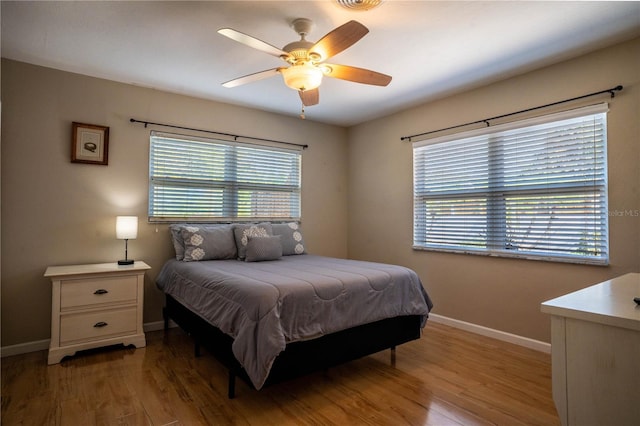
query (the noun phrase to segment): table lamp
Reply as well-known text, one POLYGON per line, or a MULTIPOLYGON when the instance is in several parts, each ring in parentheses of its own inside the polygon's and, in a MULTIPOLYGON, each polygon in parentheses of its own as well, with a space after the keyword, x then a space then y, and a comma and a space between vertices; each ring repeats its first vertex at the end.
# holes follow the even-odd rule
POLYGON ((134 263, 134 260, 128 258, 128 239, 137 239, 138 223, 138 216, 117 216, 116 225, 116 235, 117 239, 125 239, 125 260, 118 260, 118 265, 130 265, 134 263))

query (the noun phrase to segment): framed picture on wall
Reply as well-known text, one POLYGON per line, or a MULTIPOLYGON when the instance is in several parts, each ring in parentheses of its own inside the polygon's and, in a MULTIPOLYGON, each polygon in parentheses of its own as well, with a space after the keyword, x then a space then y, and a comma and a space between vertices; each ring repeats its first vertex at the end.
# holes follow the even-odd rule
POLYGON ((72 135, 71 162, 76 163, 94 164, 103 165, 108 165, 109 127, 73 122, 72 125, 72 135))

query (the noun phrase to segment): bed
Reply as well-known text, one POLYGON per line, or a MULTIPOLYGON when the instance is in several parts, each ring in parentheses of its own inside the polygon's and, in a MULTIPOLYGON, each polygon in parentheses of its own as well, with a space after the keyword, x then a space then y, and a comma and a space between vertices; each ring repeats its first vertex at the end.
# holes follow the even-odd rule
POLYGON ((229 371, 229 398, 235 396, 235 378, 240 377, 256 389, 284 380, 336 365, 419 338, 433 304, 414 271, 400 266, 379 263, 332 258, 306 254, 298 223, 278 224, 263 223, 256 225, 227 225, 223 226, 183 225, 170 228, 177 257, 166 262, 155 281, 167 297, 164 310, 165 328, 170 318, 194 338, 197 353, 200 345, 206 347, 229 371))

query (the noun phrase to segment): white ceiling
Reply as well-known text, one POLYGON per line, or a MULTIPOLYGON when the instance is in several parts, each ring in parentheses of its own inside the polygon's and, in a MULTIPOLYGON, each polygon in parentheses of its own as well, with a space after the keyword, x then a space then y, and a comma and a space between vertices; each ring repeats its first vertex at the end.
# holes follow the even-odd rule
POLYGON ((320 104, 306 108, 306 119, 344 126, 353 125, 444 96, 512 76, 595 50, 640 35, 640 2, 540 2, 516 2, 400 1, 386 0, 379 8, 365 12, 344 10, 332 1, 91 2, 12 2, 2 0, 2 57, 72 72, 295 116, 300 113, 301 104, 297 94, 285 86, 280 76, 234 88, 223 88, 220 83, 248 74, 284 65, 280 59, 250 48, 217 34, 219 28, 230 27, 279 47, 300 39, 289 25, 295 17, 311 18, 316 25, 307 39, 315 41, 334 28, 354 18, 371 31, 356 44, 332 58, 330 62, 370 69, 394 76, 389 86, 379 87, 325 78, 320 89, 320 104))

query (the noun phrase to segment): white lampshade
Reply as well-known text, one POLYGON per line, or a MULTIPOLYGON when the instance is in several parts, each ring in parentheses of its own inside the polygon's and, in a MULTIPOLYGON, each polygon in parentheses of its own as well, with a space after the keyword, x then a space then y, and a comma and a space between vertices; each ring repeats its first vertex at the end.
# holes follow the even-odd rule
POLYGON ((117 239, 136 239, 138 230, 138 216, 117 216, 116 225, 116 235, 117 239))
POLYGON ((295 90, 313 90, 321 85, 323 74, 321 69, 315 66, 307 64, 302 65, 293 65, 281 71, 285 84, 289 87, 295 90))

